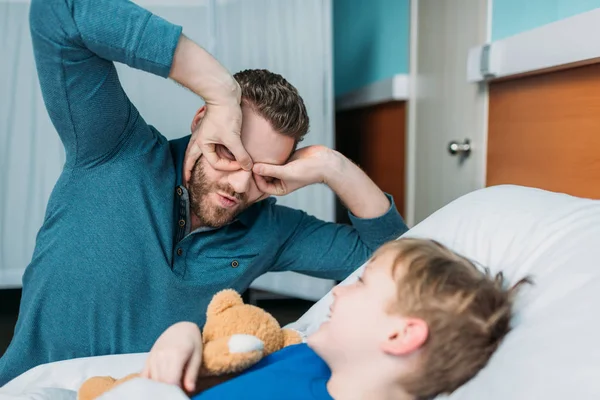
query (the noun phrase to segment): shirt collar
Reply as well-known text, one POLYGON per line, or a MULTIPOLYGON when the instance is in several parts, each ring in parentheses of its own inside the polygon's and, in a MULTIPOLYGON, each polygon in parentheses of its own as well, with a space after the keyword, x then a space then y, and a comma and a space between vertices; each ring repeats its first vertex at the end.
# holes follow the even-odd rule
POLYGON ((265 202, 271 200, 269 198, 253 204, 237 216, 236 219, 245 226, 249 228, 253 225, 257 218, 260 213, 260 210, 265 202))
MULTIPOLYGON (((174 163, 176 176, 176 183, 175 190, 179 187, 184 188, 183 181, 183 163, 186 151, 191 135, 190 135, 177 139, 169 141, 170 148, 174 163)), ((258 216, 263 203, 266 201, 270 202, 276 199, 269 198, 253 204, 236 217, 236 221, 238 221, 247 227, 251 227, 258 216)), ((180 216, 176 215, 176 217, 179 221, 180 216)), ((176 201, 180 201, 179 200, 176 195, 176 201)))

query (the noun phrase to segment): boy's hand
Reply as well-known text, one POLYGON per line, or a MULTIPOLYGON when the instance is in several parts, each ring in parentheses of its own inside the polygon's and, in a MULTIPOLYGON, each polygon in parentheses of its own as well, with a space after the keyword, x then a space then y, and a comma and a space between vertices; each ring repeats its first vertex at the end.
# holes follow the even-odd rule
POLYGON ((202 360, 202 339, 200 330, 198 326, 190 322, 180 322, 167 329, 158 339, 153 346, 147 359, 143 370, 141 374, 142 377, 165 383, 179 386, 189 393, 194 391, 198 375, 202 360))

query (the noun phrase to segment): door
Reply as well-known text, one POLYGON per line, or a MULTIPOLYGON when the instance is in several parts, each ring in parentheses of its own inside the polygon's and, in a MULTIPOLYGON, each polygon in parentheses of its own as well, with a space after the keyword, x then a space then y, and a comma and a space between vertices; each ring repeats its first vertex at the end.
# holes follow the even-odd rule
POLYGON ((485 186, 485 176, 487 86, 469 83, 466 78, 468 49, 484 43, 488 40, 488 0, 413 0, 411 14, 411 65, 412 85, 409 106, 409 120, 407 158, 407 217, 409 224, 418 223, 435 211, 462 195, 485 186))

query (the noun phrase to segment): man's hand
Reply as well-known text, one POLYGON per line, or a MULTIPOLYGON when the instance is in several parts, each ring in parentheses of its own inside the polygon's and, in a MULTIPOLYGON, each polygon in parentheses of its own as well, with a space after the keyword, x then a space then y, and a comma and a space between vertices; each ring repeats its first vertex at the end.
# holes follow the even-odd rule
POLYGON ((176 47, 169 77, 192 91, 205 100, 207 111, 198 128, 194 131, 188 146, 184 160, 183 173, 185 182, 189 181, 193 167, 202 153, 211 165, 217 169, 235 170, 241 167, 250 171, 252 167, 252 160, 243 147, 240 136, 242 117, 240 105, 241 99, 241 89, 238 83, 225 68, 204 49, 182 34, 176 47), (215 144, 222 144, 230 150, 237 162, 222 158, 215 151, 215 144))
POLYGON ((276 165, 260 163, 255 164, 253 168, 258 189, 267 194, 282 196, 290 193, 302 187, 317 183, 324 183, 326 178, 326 173, 330 167, 333 155, 333 151, 324 146, 315 145, 299 149, 295 152, 287 163, 283 165, 276 165))
POLYGON ((198 375, 202 360, 202 341, 200 329, 197 325, 190 322, 180 322, 169 327, 158 339, 153 346, 147 359, 141 377, 150 379, 169 384, 177 385, 189 393, 195 390, 198 375))
POLYGON ((236 170, 240 168, 247 170, 252 169, 252 160, 244 148, 241 141, 241 132, 242 112, 238 102, 232 101, 225 105, 207 104, 206 113, 199 124, 198 128, 193 132, 187 148, 184 160, 184 178, 185 182, 189 181, 194 166, 200 155, 204 155, 209 163, 216 169, 223 170, 236 170), (216 151, 216 145, 224 145, 233 155, 234 160, 223 157, 216 151))
MULTIPOLYGON (((285 165, 255 164, 253 170, 257 186, 262 192, 272 195, 285 195, 305 186, 316 183, 323 183, 329 186, 346 206, 356 217, 365 219, 378 217, 386 213, 390 207, 390 202, 382 191, 360 168, 340 153, 323 146, 310 146, 296 151, 285 165)), ((391 175, 396 171, 390 171, 391 175)))

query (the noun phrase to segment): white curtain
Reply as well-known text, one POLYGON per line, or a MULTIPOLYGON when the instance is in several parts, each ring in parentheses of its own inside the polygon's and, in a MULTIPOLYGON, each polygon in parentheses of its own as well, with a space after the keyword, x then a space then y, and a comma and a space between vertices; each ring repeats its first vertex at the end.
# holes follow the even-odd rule
POLYGON ((23 270, 30 261, 37 232, 42 222, 47 201, 64 162, 64 152, 60 141, 52 126, 44 106, 36 75, 28 24, 29 3, 22 1, 0 1, 0 287, 20 287, 23 270))
MULTIPOLYGON (((302 145, 323 144, 330 147, 334 146, 333 125, 332 56, 331 39, 331 0, 135 0, 157 14, 184 27, 184 33, 213 53, 232 73, 245 68, 265 68, 281 74, 298 88, 306 103, 311 121, 311 130, 302 145)), ((22 272, 31 259, 37 231, 41 225, 48 197, 64 163, 64 152, 44 107, 36 76, 28 25, 28 0, 0 0, 0 287, 20 287, 22 272)), ((169 81, 118 64, 119 74, 127 93, 146 120, 170 139, 190 134, 191 119, 202 103, 200 98, 169 81)), ((333 282, 290 273, 266 274, 254 283, 253 287, 307 299, 318 299, 332 287, 333 282)), ((334 220, 334 196, 328 188, 320 185, 309 187, 279 199, 280 204, 302 209, 324 220, 334 220)))

